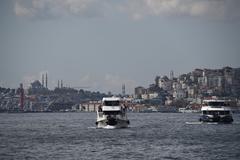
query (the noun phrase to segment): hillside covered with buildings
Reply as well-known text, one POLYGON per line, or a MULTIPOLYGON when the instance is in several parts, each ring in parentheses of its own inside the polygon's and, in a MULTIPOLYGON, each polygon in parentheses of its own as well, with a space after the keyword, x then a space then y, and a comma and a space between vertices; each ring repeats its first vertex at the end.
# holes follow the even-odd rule
MULTIPOLYGON (((147 87, 139 86, 135 88, 134 95, 125 95, 125 84, 122 88, 122 94, 116 96, 122 96, 128 104, 130 111, 142 111, 150 108, 150 109, 159 111, 163 106, 165 111, 175 111, 179 108, 189 106, 198 110, 203 99, 215 97, 231 100, 235 102, 234 106, 239 106, 240 98, 240 68, 225 67, 221 69, 196 69, 192 72, 175 77, 173 71, 170 72, 170 76, 156 76, 153 84, 151 84, 147 87)), ((42 83, 38 80, 33 81, 28 89, 24 90, 22 84, 16 89, 4 88, 0 87, 0 112, 16 112, 20 111, 39 112, 66 111, 95 111, 100 104, 103 97, 113 95, 110 93, 106 94, 104 93, 87 91, 87 90, 72 88, 68 87, 64 87, 62 82, 58 81, 58 86, 53 90, 48 89, 47 82, 47 74, 42 76, 42 83)))
POLYGON ((240 68, 225 67, 221 69, 196 69, 189 73, 181 75, 177 77, 174 77, 173 71, 170 72, 170 76, 156 76, 154 84, 150 84, 148 88, 145 88, 141 86, 135 88, 134 97, 140 101, 149 102, 153 104, 156 103, 163 105, 172 105, 182 107, 191 103, 194 104, 200 104, 202 99, 213 97, 219 97, 227 99, 230 99, 238 101, 240 97, 240 68))

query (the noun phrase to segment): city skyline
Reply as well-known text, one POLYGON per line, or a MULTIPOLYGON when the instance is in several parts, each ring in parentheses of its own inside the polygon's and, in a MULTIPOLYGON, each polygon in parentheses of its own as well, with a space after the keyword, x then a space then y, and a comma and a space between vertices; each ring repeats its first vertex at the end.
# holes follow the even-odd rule
POLYGON ((48 86, 52 88, 56 87, 58 80, 63 80, 65 84, 71 87, 81 87, 89 86, 91 90, 103 92, 121 93, 122 85, 126 84, 126 93, 133 93, 135 86, 146 86, 154 81, 154 77, 158 75, 168 75, 172 69, 175 75, 191 72, 196 68, 206 68, 215 69, 227 66, 239 68, 240 50, 240 13, 239 9, 240 5, 239 0, 209 0, 189 1, 173 0, 169 1, 165 0, 160 1, 154 0, 124 1, 74 0, 70 1, 58 0, 29 1, 23 0, 2 0, 0 6, 0 76, 0 86, 15 88, 22 82, 27 85, 34 80, 41 80, 42 73, 48 73, 49 82, 48 86))

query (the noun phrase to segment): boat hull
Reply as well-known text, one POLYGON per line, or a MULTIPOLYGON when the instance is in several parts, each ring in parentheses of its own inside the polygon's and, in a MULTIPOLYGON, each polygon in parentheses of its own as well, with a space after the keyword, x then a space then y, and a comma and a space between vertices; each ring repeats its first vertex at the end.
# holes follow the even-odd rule
POLYGON ((121 128, 127 128, 129 124, 129 120, 116 119, 114 120, 116 121, 112 122, 108 120, 101 120, 96 122, 97 129, 98 128, 112 129, 121 128))
POLYGON ((200 122, 211 122, 226 123, 232 123, 233 121, 233 120, 232 116, 221 116, 223 117, 219 116, 211 116, 211 117, 207 115, 201 115, 199 119, 200 122))

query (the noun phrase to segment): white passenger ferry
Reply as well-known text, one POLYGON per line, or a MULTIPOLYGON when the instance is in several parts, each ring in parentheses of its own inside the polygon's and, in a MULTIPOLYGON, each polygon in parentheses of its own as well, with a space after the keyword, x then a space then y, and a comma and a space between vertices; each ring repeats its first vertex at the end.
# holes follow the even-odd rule
POLYGON ((233 122, 233 120, 231 110, 227 101, 225 100, 203 100, 203 102, 201 110, 202 113, 199 120, 202 122, 216 122, 229 123, 233 122))
POLYGON ((97 114, 97 120, 96 122, 97 128, 112 128, 110 129, 117 128, 124 128, 128 127, 129 123, 126 112, 127 110, 126 106, 123 104, 121 98, 117 97, 106 97, 102 99, 102 105, 98 107, 97 114))

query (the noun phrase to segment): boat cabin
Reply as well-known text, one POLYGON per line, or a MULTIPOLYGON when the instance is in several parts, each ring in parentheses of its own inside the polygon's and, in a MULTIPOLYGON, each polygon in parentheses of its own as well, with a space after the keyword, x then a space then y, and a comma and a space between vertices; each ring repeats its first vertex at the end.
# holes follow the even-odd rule
POLYGON ((223 111, 218 110, 217 112, 217 110, 213 111, 214 110, 209 111, 207 110, 203 110, 202 113, 206 115, 230 115, 230 111, 229 110, 223 111))
POLYGON ((202 110, 202 115, 201 115, 199 120, 205 122, 218 122, 229 123, 233 122, 233 119, 231 114, 231 110, 229 106, 229 101, 223 100, 204 100, 202 105, 201 112, 202 110))
POLYGON ((229 115, 231 114, 230 109, 228 106, 229 106, 229 103, 227 101, 223 100, 204 100, 203 103, 201 110, 203 115, 229 115))
POLYGON ((102 103, 102 105, 98 108, 98 112, 103 112, 104 115, 114 115, 123 114, 123 112, 125 108, 122 106, 121 99, 117 97, 106 97, 108 98, 103 98, 102 103))

